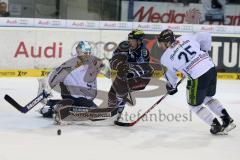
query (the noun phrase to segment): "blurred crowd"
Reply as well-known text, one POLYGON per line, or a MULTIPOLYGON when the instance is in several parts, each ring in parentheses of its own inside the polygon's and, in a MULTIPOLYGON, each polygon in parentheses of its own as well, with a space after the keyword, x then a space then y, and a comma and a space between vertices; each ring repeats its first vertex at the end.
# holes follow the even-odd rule
MULTIPOLYGON (((185 4, 194 3, 201 3, 201 0, 134 0, 137 1, 145 1, 160 2, 168 2, 181 3, 185 4)), ((226 0, 226 3, 230 3, 231 5, 231 3, 240 4, 240 0, 226 0)), ((219 1, 217 0, 208 0, 211 1, 219 1)), ((220 1, 222 0, 218 0, 220 1)))
MULTIPOLYGON (((122 1, 128 1, 132 3, 139 1, 154 2, 160 2, 183 3, 181 4, 176 4, 181 6, 184 5, 185 9, 192 3, 197 3, 201 4, 204 14, 200 13, 199 9, 192 10, 185 14, 190 19, 197 19, 194 16, 201 14, 201 18, 200 23, 204 23, 204 21, 215 22, 224 22, 226 6, 229 4, 238 4, 240 7, 240 0, 74 0, 76 1, 68 0, 63 1, 59 0, 4 0, 0 0, 0 17, 27 17, 25 18, 33 17, 37 18, 74 19, 104 20, 121 20, 121 7, 122 1), (84 1, 85 3, 80 4, 84 1), (80 8, 79 10, 76 8, 80 8)), ((235 18, 235 21, 240 18, 235 18)), ((192 23, 199 23, 197 22, 191 22, 192 23)), ((129 21, 132 20, 130 17, 129 21)))
POLYGON ((0 2, 0 17, 8 17, 9 16, 9 12, 7 10, 7 3, 3 2, 0 2))

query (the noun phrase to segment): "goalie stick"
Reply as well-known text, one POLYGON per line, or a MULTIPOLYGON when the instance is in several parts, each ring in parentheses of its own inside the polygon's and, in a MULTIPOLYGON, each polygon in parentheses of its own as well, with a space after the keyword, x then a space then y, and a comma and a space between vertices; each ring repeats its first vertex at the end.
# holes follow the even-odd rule
MULTIPOLYGON (((115 125, 127 127, 133 126, 138 122, 147 114, 161 102, 168 94, 168 91, 165 95, 164 93, 164 96, 163 96, 155 103, 145 112, 138 118, 134 121, 129 123, 121 122, 117 120, 115 121, 114 122, 115 125)), ((181 85, 181 82, 185 79, 183 78, 178 82, 176 88, 180 83, 181 85)))
POLYGON ((6 94, 4 97, 4 99, 19 111, 22 113, 27 113, 29 111, 40 102, 44 99, 48 97, 51 94, 48 94, 44 89, 43 92, 39 94, 39 95, 26 105, 24 106, 22 106, 13 99, 13 98, 6 94))

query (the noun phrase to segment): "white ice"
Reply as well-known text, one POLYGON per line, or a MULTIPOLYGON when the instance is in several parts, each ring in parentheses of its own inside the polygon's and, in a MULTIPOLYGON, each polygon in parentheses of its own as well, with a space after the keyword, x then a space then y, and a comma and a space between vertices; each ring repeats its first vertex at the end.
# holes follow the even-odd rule
MULTIPOLYGON (((29 113, 25 114, 20 113, 3 99, 4 95, 8 94, 15 98, 21 105, 25 104, 37 95, 37 80, 33 78, 0 78, 0 85, 0 160, 73 160, 94 160, 98 159, 107 160, 166 160, 177 160, 238 160, 240 156, 240 131, 239 127, 240 115, 240 81, 223 80, 219 80, 216 97, 222 102, 234 119, 238 127, 225 136, 214 136, 209 133, 209 127, 197 118, 196 116, 189 113, 185 97, 185 82, 179 86, 179 91, 176 95, 167 97, 145 118, 134 126, 126 128, 112 125, 106 126, 98 124, 94 125, 75 125, 59 126, 53 125, 53 119, 44 119, 35 111, 42 106, 39 105, 32 109, 29 113), (168 119, 163 120, 159 115, 159 111, 163 114, 168 115, 168 119), (59 137, 56 130, 60 128, 63 134, 59 137)), ((128 113, 128 118, 135 119, 138 112, 142 113, 158 100, 161 96, 156 97, 140 98, 136 99, 137 103, 135 107, 127 106, 125 114, 128 113)), ((99 89, 107 91, 110 87, 111 81, 100 77, 98 84, 99 89)), ((154 86, 149 86, 147 90, 154 89, 154 86)), ((99 104, 102 100, 97 99, 95 102, 99 104)), ((104 98, 107 99, 107 93, 104 98)))

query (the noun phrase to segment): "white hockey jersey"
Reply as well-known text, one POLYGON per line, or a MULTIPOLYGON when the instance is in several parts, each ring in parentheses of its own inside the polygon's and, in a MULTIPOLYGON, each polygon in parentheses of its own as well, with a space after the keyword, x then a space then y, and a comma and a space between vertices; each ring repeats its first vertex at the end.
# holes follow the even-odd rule
POLYGON ((67 61, 57 68, 50 74, 49 79, 49 85, 53 88, 57 85, 62 82, 67 88, 70 93, 70 95, 77 98, 80 97, 84 97, 88 99, 93 99, 96 97, 97 93, 97 83, 96 79, 97 75, 102 67, 102 61, 93 56, 91 57, 90 57, 88 61, 84 62, 79 59, 78 57, 74 57, 71 59, 67 61))
POLYGON ((76 98, 81 97, 83 97, 89 99, 93 99, 96 97, 97 91, 97 84, 96 80, 97 72, 94 68, 90 69, 91 66, 87 64, 83 64, 85 65, 82 65, 70 72, 66 77, 63 82, 66 86, 71 95, 72 96, 76 98))
POLYGON ((215 66, 211 58, 208 53, 211 49, 211 37, 210 33, 204 32, 199 32, 201 33, 193 34, 189 34, 183 35, 177 38, 175 43, 173 43, 171 47, 167 48, 166 50, 161 57, 160 63, 165 66, 167 70, 165 74, 166 79, 170 82, 173 87, 176 87, 177 78, 176 73, 178 71, 182 72, 185 76, 190 78, 192 79, 196 79, 205 73, 211 68, 215 66))

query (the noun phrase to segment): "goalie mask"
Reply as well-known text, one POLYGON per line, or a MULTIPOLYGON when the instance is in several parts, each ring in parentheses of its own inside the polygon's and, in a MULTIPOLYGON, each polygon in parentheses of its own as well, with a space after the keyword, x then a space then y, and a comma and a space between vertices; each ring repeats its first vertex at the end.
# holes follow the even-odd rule
POLYGON ((92 48, 89 42, 87 41, 80 41, 77 46, 76 49, 77 55, 80 56, 86 55, 90 55, 92 51, 92 48))

